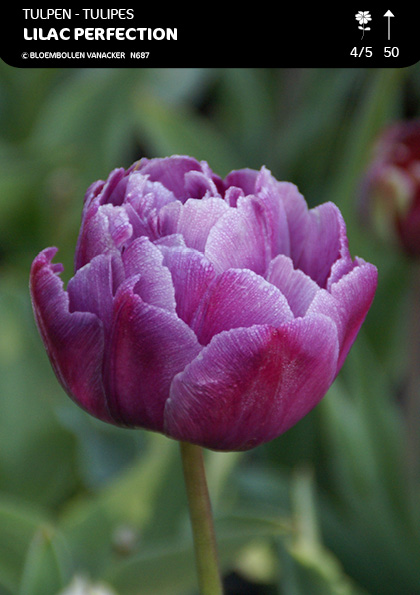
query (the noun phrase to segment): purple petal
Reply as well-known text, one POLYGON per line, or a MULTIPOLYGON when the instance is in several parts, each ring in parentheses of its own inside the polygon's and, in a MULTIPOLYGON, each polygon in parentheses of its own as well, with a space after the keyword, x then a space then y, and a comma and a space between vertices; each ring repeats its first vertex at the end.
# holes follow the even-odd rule
POLYGON ((195 199, 189 199, 183 204, 178 201, 170 204, 161 209, 158 216, 160 233, 163 235, 167 235, 179 233, 184 237, 185 243, 188 247, 204 252, 207 239, 210 230, 220 218, 224 214, 228 211, 228 206, 222 198, 212 197, 201 200, 195 199))
POLYGON ((201 344, 207 345, 213 336, 223 331, 238 327, 249 327, 256 324, 269 324, 273 326, 278 326, 293 319, 293 315, 285 297, 277 288, 258 275, 249 270, 241 270, 231 269, 221 274, 215 279, 202 299, 191 322, 191 326, 195 332, 201 344))
POLYGON ((170 235, 162 237, 157 239, 153 242, 156 246, 172 248, 177 247, 186 247, 186 245, 183 236, 180 234, 172 234, 170 235))
POLYGON ((56 248, 47 248, 36 257, 31 267, 31 295, 34 312, 38 327, 54 370, 60 383, 72 399, 91 414, 105 421, 113 422, 108 410, 102 382, 102 369, 104 349, 104 335, 102 323, 96 315, 89 312, 70 312, 68 295, 63 289, 62 280, 57 276, 58 266, 50 263, 56 252, 56 248))
POLYGON ((233 186, 231 186, 226 190, 224 198, 225 202, 231 207, 237 207, 238 202, 240 198, 245 196, 244 191, 240 188, 233 186))
POLYGON ((334 377, 337 357, 337 339, 336 328, 330 319, 322 316, 293 320, 277 329, 267 326, 256 326, 246 329, 236 329, 218 335, 185 370, 174 378, 171 388, 171 395, 165 407, 165 429, 168 435, 179 440, 186 440, 216 450, 246 450, 273 439, 284 432, 308 413, 326 393, 334 377))
POLYGON ((160 238, 164 237, 168 235, 172 235, 177 233, 178 225, 181 216, 182 210, 182 203, 177 200, 164 206, 159 212, 157 217, 158 223, 158 233, 160 238))
POLYGON ((191 171, 186 173, 185 178, 185 190, 189 197, 199 199, 206 197, 220 197, 215 181, 207 174, 200 171, 191 171))
POLYGON ((337 368, 338 373, 356 337, 372 303, 377 285, 377 271, 376 267, 357 258, 353 270, 331 286, 330 292, 323 290, 319 291, 308 309, 308 313, 320 313, 330 317, 337 326, 340 350, 337 368))
MULTIPOLYGON (((136 238, 143 236, 154 237, 156 236, 155 229, 155 222, 156 214, 152 209, 146 218, 144 219, 141 218, 134 208, 132 204, 128 203, 124 203, 124 209, 127 215, 128 221, 131 226, 132 230, 131 238, 136 238)), ((129 236, 127 244, 129 242, 130 238, 129 236)))
POLYGON ((267 274, 267 280, 279 289, 284 294, 295 317, 304 316, 315 295, 320 289, 318 285, 308 276, 298 269, 294 269, 292 260, 288 257, 280 254, 271 262, 267 274))
POLYGON ((308 209, 307 204, 303 196, 299 193, 298 189, 294 184, 287 182, 277 182, 277 191, 281 196, 286 215, 289 231, 290 255, 294 263, 298 263, 305 242, 306 234, 306 230, 308 223, 308 209))
POLYGON ((216 275, 213 265, 200 252, 188 248, 178 247, 171 248, 161 247, 164 258, 163 263, 170 271, 175 290, 176 310, 179 317, 185 322, 190 325, 192 317, 205 292, 216 275))
POLYGON ((210 231, 207 240, 204 253, 214 265, 218 273, 230 268, 240 268, 249 269, 264 276, 271 258, 271 250, 264 213, 256 201, 249 197, 244 197, 239 199, 237 208, 231 208, 223 215, 217 221, 210 231))
POLYGON ((129 426, 136 426, 158 431, 163 430, 163 412, 172 379, 178 372, 182 371, 189 362, 197 356, 201 348, 192 330, 174 314, 163 309, 147 304, 126 285, 120 287, 114 302, 114 316, 109 357, 107 364, 107 390, 110 412, 119 423, 129 426))
POLYGON ((270 258, 274 258, 278 254, 283 254, 290 255, 290 243, 289 230, 286 212, 282 196, 285 189, 284 185, 276 181, 268 170, 263 167, 257 177, 255 185, 255 200, 258 204, 263 214, 267 239, 271 248, 270 258))
POLYGON ((141 174, 140 172, 135 171, 129 176, 126 191, 125 198, 125 202, 131 204, 141 219, 145 221, 151 210, 154 209, 160 210, 164 205, 176 200, 174 194, 158 181, 153 182, 149 180, 147 176, 141 174))
POLYGON ((174 156, 166 158, 144 159, 139 162, 138 169, 143 175, 147 175, 151 181, 157 181, 162 184, 174 194, 176 198, 183 201, 189 197, 185 187, 185 175, 191 171, 203 171, 202 165, 195 159, 187 156, 174 156))
POLYGON ((82 214, 82 222, 87 212, 91 207, 93 202, 99 202, 99 197, 102 191, 105 184, 104 180, 97 180, 89 186, 85 194, 84 198, 84 202, 82 214))
POLYGON ((121 249, 131 238, 133 233, 133 228, 130 222, 129 217, 124 207, 106 204, 98 207, 94 205, 89 209, 84 220, 79 236, 76 251, 75 264, 76 270, 86 264, 93 258, 99 254, 121 249))
POLYGON ((244 168, 239 170, 235 170, 231 172, 226 176, 225 181, 226 188, 233 187, 242 189, 245 195, 250 195, 255 193, 256 183, 259 172, 260 171, 252 169, 244 168))
POLYGON ((325 203, 308 211, 305 229, 305 236, 299 258, 295 261, 295 265, 317 282, 320 287, 326 287, 327 281, 331 274, 337 279, 352 266, 347 243, 345 224, 339 209, 332 203, 325 203), (335 267, 332 273, 333 264, 335 267))
POLYGON ((96 205, 96 208, 101 205, 106 204, 109 202, 113 204, 118 203, 118 199, 114 202, 110 199, 115 189, 119 184, 121 180, 125 180, 126 172, 123 168, 114 169, 109 175, 107 181, 99 180, 91 184, 85 193, 84 202, 84 206, 82 216, 82 222, 92 206, 96 205))
POLYGON ((305 238, 300 257, 295 265, 317 282, 320 287, 325 287, 332 266, 338 257, 339 243, 339 221, 337 215, 337 209, 333 203, 325 203, 308 211, 308 218, 305 233, 305 238))
POLYGON ((74 277, 70 279, 67 288, 69 300, 69 312, 90 312, 94 314, 103 322, 105 329, 109 329, 111 321, 113 308, 113 297, 117 288, 124 279, 124 273, 120 255, 119 253, 110 253, 106 254, 101 254, 95 257, 87 264, 77 271, 74 277))
POLYGON ((163 256, 161 250, 145 237, 135 239, 124 252, 122 256, 123 260, 126 277, 139 276, 139 279, 136 285, 136 291, 144 301, 151 305, 166 309, 171 312, 175 313, 176 307, 174 288, 171 275, 167 267, 163 265, 163 256))
POLYGON ((126 171, 122 168, 117 168, 112 171, 105 183, 100 194, 99 204, 103 205, 106 204, 118 205, 122 204, 124 197, 126 184, 127 182, 126 171))

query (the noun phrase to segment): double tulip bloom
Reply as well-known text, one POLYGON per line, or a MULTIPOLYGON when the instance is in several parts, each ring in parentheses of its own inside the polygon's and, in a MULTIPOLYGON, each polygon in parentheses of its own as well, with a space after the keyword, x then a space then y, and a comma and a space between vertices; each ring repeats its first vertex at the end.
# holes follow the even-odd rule
POLYGON ((396 122, 384 129, 376 142, 373 157, 362 184, 361 203, 363 213, 374 225, 379 233, 384 235, 388 238, 394 236, 403 250, 410 256, 416 258, 420 258, 420 120, 396 122))
POLYGON ((31 292, 35 317, 54 370, 64 389, 81 407, 99 419, 122 427, 140 427, 216 450, 246 450, 277 437, 305 416, 324 396, 339 371, 369 309, 377 286, 377 268, 361 259, 350 257, 344 221, 336 205, 328 202, 310 210, 294 184, 277 181, 267 169, 232 171, 224 180, 213 173, 207 164, 184 155, 160 159, 142 159, 127 170, 115 169, 105 181, 98 181, 87 190, 75 258, 75 273, 64 290, 60 274, 63 266, 52 263, 56 248, 46 248, 34 260, 31 271, 31 292))

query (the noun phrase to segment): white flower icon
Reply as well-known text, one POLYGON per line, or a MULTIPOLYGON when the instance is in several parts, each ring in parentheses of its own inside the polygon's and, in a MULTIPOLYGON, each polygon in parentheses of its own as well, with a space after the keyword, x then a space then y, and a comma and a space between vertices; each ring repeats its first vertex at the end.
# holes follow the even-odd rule
POLYGON ((359 22, 359 26, 358 28, 363 31, 362 38, 363 39, 365 31, 369 31, 371 27, 365 27, 365 25, 369 23, 368 22, 372 20, 372 18, 369 11, 360 11, 356 14, 355 19, 359 22))

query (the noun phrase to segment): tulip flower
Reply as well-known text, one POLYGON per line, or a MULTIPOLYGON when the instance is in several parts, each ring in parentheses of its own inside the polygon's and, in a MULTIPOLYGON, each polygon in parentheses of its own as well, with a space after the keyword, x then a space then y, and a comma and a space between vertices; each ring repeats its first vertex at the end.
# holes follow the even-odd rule
POLYGON ((162 433, 180 443, 202 595, 220 595, 222 591, 209 496, 204 471, 202 447, 218 450, 246 450, 278 437, 308 413, 327 392, 343 364, 372 303, 377 283, 377 269, 360 258, 351 258, 344 221, 337 206, 327 202, 310 210, 294 184, 277 181, 266 168, 233 171, 223 179, 212 172, 208 164, 183 155, 160 159, 142 159, 127 169, 112 170, 107 180, 93 183, 86 193, 75 257, 75 272, 65 288, 60 277, 62 266, 53 262, 57 248, 46 248, 36 257, 31 268, 30 287, 36 321, 57 378, 73 400, 93 416, 117 426, 142 428, 162 433))
POLYGON ((345 224, 338 208, 329 202, 310 209, 294 184, 277 181, 264 166, 259 171, 246 169, 231 172, 223 179, 212 172, 208 164, 183 155, 141 160, 128 169, 114 169, 106 181, 95 182, 86 193, 75 257, 75 272, 65 289, 60 277, 61 265, 52 262, 57 248, 45 248, 33 261, 30 283, 33 307, 38 327, 58 380, 73 400, 93 416, 112 424, 158 431, 174 439, 218 450, 246 450, 278 437, 308 413, 326 393, 339 372, 372 303, 378 278, 375 266, 350 255, 345 224))
POLYGON ((420 258, 420 120, 396 122, 384 129, 375 144, 373 157, 362 183, 361 201, 362 211, 373 224, 380 235, 395 238, 404 252, 411 257, 420 258))

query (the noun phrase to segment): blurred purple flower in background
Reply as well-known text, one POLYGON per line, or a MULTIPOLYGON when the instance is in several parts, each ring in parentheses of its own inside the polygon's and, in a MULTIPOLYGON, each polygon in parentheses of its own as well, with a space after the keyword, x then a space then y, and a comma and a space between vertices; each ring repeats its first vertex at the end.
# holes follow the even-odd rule
POLYGON ((420 120, 396 122, 384 129, 375 145, 373 158, 362 184, 361 201, 362 212, 374 225, 379 234, 387 238, 396 237, 401 247, 408 255, 418 258, 420 254, 420 120))
POLYGON ((372 303, 377 283, 376 267, 350 255, 344 222, 337 206, 328 202, 310 210, 294 184, 276 181, 267 169, 233 171, 223 180, 212 172, 207 164, 184 155, 160 159, 142 159, 126 170, 114 169, 106 182, 98 181, 87 190, 75 258, 75 273, 65 290, 59 275, 63 266, 51 263, 57 249, 48 247, 35 258, 31 272, 31 293, 35 317, 53 367, 62 386, 79 405, 98 418, 120 426, 144 428, 217 450, 245 450, 273 439, 299 421, 322 399, 337 375, 372 303))

